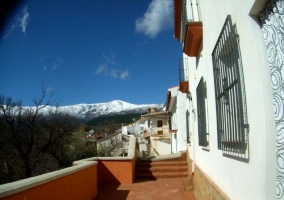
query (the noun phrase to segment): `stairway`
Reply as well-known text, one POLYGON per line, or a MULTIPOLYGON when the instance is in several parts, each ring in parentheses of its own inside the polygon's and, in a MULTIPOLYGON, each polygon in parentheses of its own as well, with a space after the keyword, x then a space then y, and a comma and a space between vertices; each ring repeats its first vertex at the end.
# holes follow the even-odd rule
POLYGON ((182 154, 180 157, 174 158, 166 158, 160 159, 156 158, 139 160, 139 158, 136 162, 135 171, 135 179, 155 179, 172 178, 189 177, 186 157, 187 156, 182 154))

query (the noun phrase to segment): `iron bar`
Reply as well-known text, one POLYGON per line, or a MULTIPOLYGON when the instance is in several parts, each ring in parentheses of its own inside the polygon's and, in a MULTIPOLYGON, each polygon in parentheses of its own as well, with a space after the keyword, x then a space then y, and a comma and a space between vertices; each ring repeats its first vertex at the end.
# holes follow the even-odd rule
POLYGON ((212 57, 214 74, 216 105, 217 127, 218 131, 218 148, 226 152, 234 152, 236 156, 243 157, 246 151, 248 144, 247 136, 249 127, 247 119, 245 95, 244 82, 241 59, 239 44, 239 37, 236 31, 236 27, 232 25, 231 18, 229 14, 219 36, 216 44, 212 53, 212 57))

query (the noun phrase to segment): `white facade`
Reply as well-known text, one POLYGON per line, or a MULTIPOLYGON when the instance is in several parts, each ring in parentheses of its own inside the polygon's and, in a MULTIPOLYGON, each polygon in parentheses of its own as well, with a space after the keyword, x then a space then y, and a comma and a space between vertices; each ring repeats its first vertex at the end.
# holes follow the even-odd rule
MULTIPOLYGON (((187 75, 189 79, 189 90, 192 96, 192 101, 186 98, 186 94, 178 92, 176 102, 176 111, 178 118, 177 147, 171 146, 179 151, 186 149, 187 134, 191 135, 191 144, 187 145, 189 150, 189 158, 231 199, 276 199, 276 192, 279 199, 284 198, 283 193, 283 185, 276 184, 276 134, 274 113, 275 109, 273 105, 272 87, 271 80, 273 81, 265 44, 263 31, 256 17, 264 7, 266 1, 262 0, 249 0, 245 1, 239 0, 200 0, 198 5, 201 11, 200 16, 203 26, 203 34, 202 43, 197 57, 190 57, 183 53, 183 57, 187 62, 187 75), (212 58, 212 54, 225 21, 229 14, 233 22, 236 26, 239 37, 239 45, 243 70, 245 89, 247 113, 247 117, 249 128, 247 139, 248 146, 242 158, 235 156, 228 155, 223 151, 218 148, 216 104, 214 76, 212 58), (206 97, 205 102, 206 112, 206 123, 202 124, 206 127, 208 146, 199 146, 199 136, 197 94, 197 88, 202 76, 206 86, 206 97), (185 121, 185 114, 188 110, 188 122, 185 121)), ((191 1, 187 0, 187 8, 188 16, 192 16, 191 5, 191 1)), ((283 180, 283 175, 277 177, 283 180)), ((283 66, 284 61, 279 59, 283 66)))
POLYGON ((168 115, 169 114, 164 111, 159 111, 157 112, 156 110, 152 111, 148 110, 151 111, 147 114, 141 116, 142 120, 144 123, 143 138, 146 138, 143 140, 147 140, 147 144, 143 144, 144 146, 146 145, 148 151, 148 155, 155 156, 170 154, 171 154, 171 145, 168 120, 168 115))
POLYGON ((151 148, 153 155, 157 156, 164 155, 168 155, 172 153, 171 150, 171 142, 170 138, 162 138, 156 137, 152 137, 150 138, 151 144, 151 148))
POLYGON ((186 98, 186 94, 182 93, 178 90, 178 87, 174 87, 169 89, 168 88, 168 93, 171 97, 171 102, 167 102, 170 104, 167 111, 171 113, 171 119, 170 117, 171 123, 171 128, 172 132, 171 137, 171 145, 172 147, 171 152, 173 153, 177 153, 181 151, 186 151, 187 149, 187 135, 183 133, 186 133, 187 119, 186 114, 187 116, 186 103, 187 99, 186 98))
POLYGON ((125 126, 122 126, 122 134, 126 135, 131 134, 142 134, 143 132, 144 126, 145 125, 140 123, 140 122, 136 122, 125 126))

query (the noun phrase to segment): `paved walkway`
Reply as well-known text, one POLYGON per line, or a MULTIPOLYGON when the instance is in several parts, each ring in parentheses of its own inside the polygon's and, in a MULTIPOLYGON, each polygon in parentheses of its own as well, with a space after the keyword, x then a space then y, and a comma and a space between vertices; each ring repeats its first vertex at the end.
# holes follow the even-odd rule
POLYGON ((157 200, 186 200, 184 199, 191 200, 196 200, 193 191, 184 191, 184 184, 185 178, 172 178, 170 179, 146 180, 138 180, 131 184, 112 185, 108 184, 98 184, 98 194, 94 200, 157 200))

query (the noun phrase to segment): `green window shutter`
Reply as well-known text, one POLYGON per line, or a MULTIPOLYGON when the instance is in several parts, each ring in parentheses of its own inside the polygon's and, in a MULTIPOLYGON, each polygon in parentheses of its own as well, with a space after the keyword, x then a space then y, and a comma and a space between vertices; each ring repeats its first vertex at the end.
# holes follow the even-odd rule
POLYGON ((206 121, 205 98, 205 94, 203 77, 202 77, 198 85, 197 90, 197 107, 198 125, 198 131, 199 145, 202 146, 206 147, 207 146, 207 142, 206 125, 206 121))

